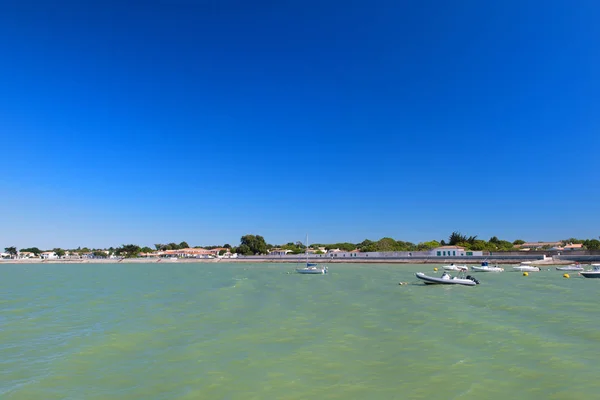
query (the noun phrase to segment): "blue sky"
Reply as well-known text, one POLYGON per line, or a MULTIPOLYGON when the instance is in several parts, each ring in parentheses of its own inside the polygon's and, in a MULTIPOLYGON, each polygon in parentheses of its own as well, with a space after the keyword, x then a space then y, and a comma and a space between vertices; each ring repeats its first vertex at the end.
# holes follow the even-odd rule
POLYGON ((598 152, 600 148, 600 56, 597 45, 600 34, 600 4, 594 1, 507 1, 501 2, 391 1, 226 1, 76 2, 33 2, 25 0, 0 3, 0 158, 1 212, 0 247, 109 247, 131 242, 143 245, 184 240, 193 245, 236 244, 244 233, 262 234, 271 244, 300 240, 309 232, 311 242, 359 241, 387 236, 415 242, 445 238, 454 230, 488 239, 492 234, 504 239, 549 240, 600 235, 598 152))

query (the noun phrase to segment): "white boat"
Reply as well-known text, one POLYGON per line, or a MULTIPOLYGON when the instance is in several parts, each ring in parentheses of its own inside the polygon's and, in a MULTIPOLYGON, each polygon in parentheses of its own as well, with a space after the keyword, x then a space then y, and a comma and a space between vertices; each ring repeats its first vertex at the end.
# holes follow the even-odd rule
POLYGON ((472 266, 471 269, 472 271, 477 272, 503 272, 504 270, 504 268, 495 266, 472 266))
POLYGON ((474 286, 480 282, 470 276, 464 277, 466 278, 452 277, 445 272, 441 277, 434 277, 426 275, 421 272, 416 272, 416 277, 422 280, 427 284, 457 285, 474 286))
POLYGON ((453 263, 449 265, 442 266, 442 269, 446 271, 467 271, 468 269, 469 268, 465 265, 456 265, 453 263))
POLYGON ((302 274, 326 274, 327 272, 327 267, 317 266, 307 266, 303 268, 296 268, 296 272, 302 274))
POLYGON ((600 264, 591 264, 592 268, 591 270, 585 271, 580 272, 580 274, 586 278, 600 278, 600 264))
POLYGON ((584 268, 578 263, 570 265, 561 267, 556 267, 556 270, 561 271, 584 271, 584 268))
POLYGON ((308 260, 308 234, 306 237, 306 248, 305 252, 306 258, 306 266, 302 268, 296 268, 296 272, 300 274, 325 274, 328 272, 328 268, 323 266, 321 266, 315 263, 310 263, 308 260))
POLYGON ((481 266, 473 266, 472 265, 471 270, 475 272, 502 272, 505 270, 502 268, 497 266, 491 267, 489 266, 487 261, 485 261, 481 263, 481 266))
POLYGON ((522 263, 518 266, 514 266, 512 271, 527 272, 539 272, 540 268, 536 266, 533 266, 531 262, 527 261, 523 262, 520 262, 522 263))

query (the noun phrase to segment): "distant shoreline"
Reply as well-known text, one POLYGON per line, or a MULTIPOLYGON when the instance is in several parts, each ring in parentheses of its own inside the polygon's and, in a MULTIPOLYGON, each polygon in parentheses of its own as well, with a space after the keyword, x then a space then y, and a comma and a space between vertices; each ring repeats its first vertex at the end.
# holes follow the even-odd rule
MULTIPOLYGON (((203 259, 189 258, 181 258, 176 261, 171 261, 170 259, 144 258, 127 258, 123 259, 68 259, 46 260, 35 259, 1 260, 0 265, 5 264, 141 264, 148 263, 170 265, 196 263, 211 263, 215 264, 224 263, 256 263, 260 264, 289 263, 296 264, 304 262, 304 259, 260 258, 203 259)), ((318 262, 322 264, 440 264, 460 264, 479 265, 482 261, 471 259, 454 259, 450 260, 446 259, 399 259, 395 258, 381 259, 341 259, 309 260, 312 262, 318 262)), ((567 260, 559 260, 548 259, 532 261, 532 264, 541 265, 564 265, 573 264, 575 261, 567 260)), ((518 264, 524 260, 520 259, 487 259, 489 265, 498 264, 518 264)))

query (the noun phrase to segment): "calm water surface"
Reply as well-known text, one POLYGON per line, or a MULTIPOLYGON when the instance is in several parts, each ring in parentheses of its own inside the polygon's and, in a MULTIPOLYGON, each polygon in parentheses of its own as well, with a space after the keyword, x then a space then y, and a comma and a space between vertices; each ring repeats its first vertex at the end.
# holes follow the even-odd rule
POLYGON ((433 266, 334 264, 327 276, 287 274, 295 267, 290 264, 174 264, 0 265, 0 399, 10 399, 438 399, 596 399, 600 390, 600 308, 598 301, 600 282, 576 276, 564 280, 560 271, 544 271, 524 277, 519 273, 478 273, 481 284, 476 287, 424 286, 416 281, 414 271, 432 272, 433 266), (411 284, 399 287, 398 281, 406 281, 411 284))

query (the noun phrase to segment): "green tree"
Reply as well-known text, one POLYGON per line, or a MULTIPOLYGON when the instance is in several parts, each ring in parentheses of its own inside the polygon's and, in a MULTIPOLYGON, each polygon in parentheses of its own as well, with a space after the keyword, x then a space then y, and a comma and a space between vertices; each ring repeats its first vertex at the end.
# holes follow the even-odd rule
POLYGON ((459 243, 463 242, 467 242, 468 240, 466 236, 457 231, 455 231, 449 236, 448 243, 450 245, 456 245, 459 243))
POLYGON ((523 240, 519 239, 516 240, 511 243, 516 246, 519 245, 523 245, 521 244, 527 243, 523 240))
POLYGON ((375 245, 377 250, 376 251, 384 252, 393 251, 397 251, 399 247, 397 242, 394 239, 385 237, 376 242, 375 245))
POLYGON ((221 256, 225 254, 226 252, 227 254, 227 250, 225 249, 221 249, 218 254, 221 256))
POLYGON ((420 243, 416 246, 417 251, 425 251, 430 250, 435 248, 440 247, 440 243, 437 241, 433 240, 433 241, 424 242, 420 243))
POLYGON ((96 250, 91 253, 95 256, 94 257, 102 258, 106 258, 107 256, 106 252, 101 250, 96 250))
POLYGON ((357 248, 355 244, 346 242, 331 244, 330 244, 323 246, 327 249, 339 249, 343 251, 351 251, 357 248))
POLYGON ((239 247, 241 249, 239 253, 246 255, 253 254, 251 255, 262 254, 267 254, 267 245, 264 238, 259 235, 255 235, 249 234, 241 237, 241 243, 239 247))
POLYGON ((145 246, 143 247, 142 247, 140 251, 143 253, 150 253, 154 251, 149 247, 145 246))
MULTIPOLYGON (((470 250, 479 251, 490 250, 490 244, 483 240, 474 240, 471 242, 467 242, 469 245, 468 249, 470 250)), ((492 244, 491 245, 491 250, 495 250, 496 246, 492 244)))
POLYGON ((190 248, 190 247, 187 242, 183 241, 179 244, 179 248, 181 249, 185 249, 190 248))
POLYGON ((574 238, 570 238, 566 240, 562 240, 563 245, 572 244, 583 244, 584 242, 585 241, 580 239, 574 238))
POLYGON ((65 250, 64 250, 60 248, 54 248, 52 251, 57 254, 57 255, 59 258, 64 256, 66 254, 65 250))
MULTIPOLYGON (((300 242, 298 242, 294 243, 290 242, 286 244, 281 246, 281 248, 287 250, 291 250, 292 254, 301 254, 305 252, 305 246, 300 242)), ((268 250, 268 246, 267 244, 267 248, 268 250)))
POLYGON ((254 254, 250 248, 247 244, 242 244, 236 248, 235 251, 237 253, 243 255, 252 255, 254 254))
POLYGON ((132 244, 126 244, 128 245, 123 245, 120 247, 116 249, 115 253, 120 256, 123 256, 127 258, 136 258, 141 251, 141 249, 138 245, 132 244))
POLYGON ((370 248, 369 246, 371 246, 374 242, 368 239, 366 239, 360 243, 359 242, 356 246, 361 252, 365 252, 369 250, 364 250, 370 248))
POLYGON ((5 250, 6 253, 10 254, 11 258, 14 257, 16 257, 18 253, 17 248, 14 246, 10 246, 12 247, 6 247, 5 250))
POLYGON ((38 248, 36 247, 31 247, 33 248, 28 248, 20 249, 20 252, 28 252, 33 253, 37 256, 43 252, 38 248))
POLYGON ((416 246, 414 243, 410 242, 401 241, 397 241, 398 249, 398 251, 412 251, 416 250, 416 246))
POLYGON ((512 250, 514 249, 514 245, 510 242, 505 240, 500 240, 497 244, 497 246, 498 250, 507 251, 512 250))
POLYGON ((585 240, 583 244, 584 244, 585 248, 589 250, 600 250, 600 240, 596 239, 592 239, 590 240, 585 240))

